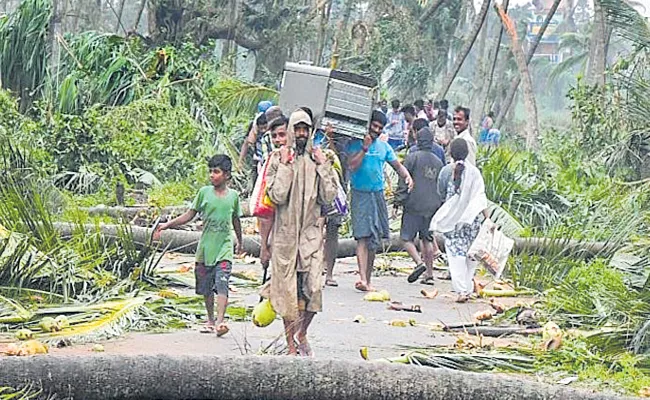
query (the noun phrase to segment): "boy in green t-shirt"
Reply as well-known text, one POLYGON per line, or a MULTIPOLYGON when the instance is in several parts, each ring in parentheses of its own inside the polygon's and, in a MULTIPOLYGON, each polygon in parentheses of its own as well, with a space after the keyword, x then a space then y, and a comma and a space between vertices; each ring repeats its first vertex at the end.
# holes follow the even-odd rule
POLYGON ((204 296, 205 304, 209 322, 201 332, 210 333, 216 332, 219 337, 225 335, 229 330, 224 321, 224 317, 228 301, 229 280, 232 268, 233 256, 233 249, 232 230, 234 229, 237 239, 237 254, 242 253, 242 233, 240 220, 241 212, 238 192, 228 187, 227 183, 231 177, 232 163, 228 156, 218 153, 209 160, 211 186, 205 186, 199 190, 190 209, 182 215, 170 221, 159 226, 154 236, 155 240, 159 238, 161 231, 188 223, 199 213, 203 216, 203 230, 196 254, 195 278, 196 282, 196 293, 204 296), (217 296, 217 319, 215 327, 214 310, 214 296, 215 292, 217 296))

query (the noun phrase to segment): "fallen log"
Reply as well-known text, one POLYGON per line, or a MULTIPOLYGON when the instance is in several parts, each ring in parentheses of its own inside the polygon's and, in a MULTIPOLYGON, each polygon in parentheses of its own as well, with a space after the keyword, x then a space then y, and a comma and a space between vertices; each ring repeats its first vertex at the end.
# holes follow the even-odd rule
MULTIPOLYGON (((169 206, 161 208, 153 207, 148 205, 126 206, 111 206, 100 205, 92 207, 83 207, 79 210, 87 213, 91 216, 109 216, 118 219, 126 219, 131 220, 140 215, 153 215, 151 214, 177 216, 188 210, 188 206, 169 206)), ((248 202, 245 201, 240 203, 241 210, 244 217, 251 217, 252 215, 249 211, 248 202)))
MULTIPOLYGON (((526 253, 543 254, 565 252, 588 258, 604 252, 612 252, 617 249, 611 244, 604 242, 593 242, 587 243, 574 240, 554 241, 544 238, 515 238, 514 253, 526 253)), ((194 254, 202 232, 175 230, 167 230, 162 233, 159 243, 160 247, 186 254, 194 254)), ((337 258, 356 256, 356 240, 349 238, 339 240, 337 258)), ((385 241, 383 246, 378 250, 379 254, 404 250, 403 244, 398 233, 390 235, 390 240, 385 241)), ((260 246, 260 240, 258 235, 245 235, 243 246, 245 252, 255 257, 259 256, 260 246)), ((152 232, 150 228, 130 226, 136 245, 143 245, 148 242, 152 232)), ((99 228, 102 234, 111 237, 117 236, 119 225, 100 224, 99 228)), ((55 227, 60 231, 63 236, 70 236, 75 225, 68 223, 54 223, 55 227)), ((444 250, 444 238, 440 235, 436 235, 436 240, 441 250, 444 250)), ((86 229, 91 233, 97 229, 95 225, 87 225, 86 229)))
POLYGON ((292 358, 288 357, 254 356, 226 357, 145 355, 133 356, 105 355, 13 357, 0 358, 0 386, 19 388, 29 384, 41 386, 44 394, 62 398, 103 400, 156 399, 210 399, 233 400, 256 399, 281 400, 327 400, 331 399, 348 400, 443 400, 533 400, 552 399, 597 400, 621 399, 616 396, 541 384, 534 381, 506 377, 502 374, 480 374, 422 367, 376 363, 292 358))
POLYGON ((512 327, 481 326, 479 325, 463 324, 465 325, 447 326, 443 327, 443 331, 456 333, 465 332, 469 334, 478 336, 480 335, 490 337, 501 337, 515 334, 520 335, 542 335, 542 328, 525 328, 516 326, 512 327))

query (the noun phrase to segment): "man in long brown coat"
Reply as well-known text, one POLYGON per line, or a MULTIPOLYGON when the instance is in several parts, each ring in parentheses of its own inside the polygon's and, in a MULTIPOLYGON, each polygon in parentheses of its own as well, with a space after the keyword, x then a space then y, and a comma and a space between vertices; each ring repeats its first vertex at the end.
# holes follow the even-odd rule
POLYGON ((291 115, 288 128, 287 144, 270 157, 267 175, 267 194, 276 206, 272 237, 272 277, 270 285, 270 298, 272 306, 283 318, 289 354, 311 356, 312 352, 307 339, 307 330, 315 314, 322 310, 322 273, 324 268, 323 245, 323 231, 319 220, 321 213, 321 206, 329 204, 334 200, 337 192, 337 176, 329 161, 320 149, 312 147, 313 122, 307 113, 298 109, 291 115), (294 338, 298 340, 298 349, 294 343, 294 338))

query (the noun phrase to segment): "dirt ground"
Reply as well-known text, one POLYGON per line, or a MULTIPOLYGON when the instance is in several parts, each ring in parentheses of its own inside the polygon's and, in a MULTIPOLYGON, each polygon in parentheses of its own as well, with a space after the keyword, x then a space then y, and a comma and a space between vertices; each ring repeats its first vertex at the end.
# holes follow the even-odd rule
MULTIPOLYGON (((458 304, 453 301, 455 297, 451 294, 449 281, 437 280, 435 286, 440 294, 434 299, 426 299, 420 293, 420 289, 433 289, 420 283, 408 284, 404 272, 393 275, 386 273, 373 279, 375 287, 389 291, 392 300, 421 306, 422 313, 415 313, 387 310, 387 303, 363 301, 364 294, 355 290, 353 286, 356 279, 356 259, 350 258, 338 260, 334 273, 340 287, 326 287, 324 291, 324 310, 315 319, 310 330, 310 341, 316 357, 324 359, 358 359, 361 347, 368 347, 371 359, 399 356, 408 347, 421 347, 453 344, 458 337, 440 331, 441 324, 454 324, 471 321, 474 312, 491 308, 485 300, 478 300, 465 304, 458 304), (412 318, 417 321, 417 326, 399 327, 391 326, 387 323, 395 318, 407 321, 412 318), (365 317, 366 323, 355 323, 354 318, 359 315, 365 317)), ((129 333, 119 338, 102 342, 106 353, 117 354, 161 354, 224 355, 257 354, 268 347, 277 351, 281 350, 283 326, 279 319, 267 328, 257 328, 250 322, 229 322, 230 331, 226 336, 219 338, 212 334, 201 334, 198 327, 167 333, 129 333)), ((230 301, 239 305, 256 305, 259 299, 256 289, 234 286, 230 301)), ((161 268, 165 270, 176 270, 184 265, 192 265, 192 256, 173 254, 164 258, 161 268)), ((409 260, 378 257, 377 264, 397 268, 411 268, 413 263, 409 260)), ((51 349, 51 353, 62 354, 89 353, 93 344, 84 344, 61 349, 51 349)), ((261 268, 258 262, 247 264, 236 262, 232 271, 255 271, 261 275, 261 268)))

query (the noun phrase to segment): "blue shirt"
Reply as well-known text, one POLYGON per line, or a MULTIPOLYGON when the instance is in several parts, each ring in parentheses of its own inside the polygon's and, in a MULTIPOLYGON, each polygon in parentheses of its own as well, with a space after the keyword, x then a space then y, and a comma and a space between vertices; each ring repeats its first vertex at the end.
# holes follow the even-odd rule
MULTIPOLYGON (((441 146, 436 143, 433 143, 433 148, 432 146, 431 152, 439 158, 443 165, 446 165, 446 158, 445 151, 441 146)), ((413 146, 408 149, 408 154, 412 153, 418 150, 417 144, 413 146)))
MULTIPOLYGON (((375 139, 368 149, 359 168, 351 173, 351 187, 356 190, 367 192, 375 192, 384 190, 384 175, 383 171, 384 163, 397 160, 395 153, 388 143, 375 139)), ((362 140, 353 140, 348 146, 348 153, 351 155, 355 154, 362 150, 362 140)))

